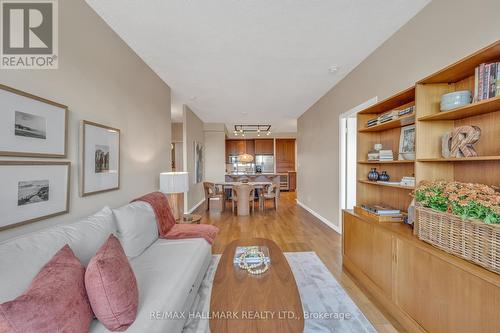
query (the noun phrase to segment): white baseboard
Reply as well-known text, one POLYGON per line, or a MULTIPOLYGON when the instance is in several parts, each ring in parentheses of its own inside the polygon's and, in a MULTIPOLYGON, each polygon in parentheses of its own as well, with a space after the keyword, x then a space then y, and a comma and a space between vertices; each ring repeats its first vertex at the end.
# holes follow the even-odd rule
POLYGON ((205 199, 203 199, 192 208, 188 211, 189 214, 193 213, 197 208, 205 202, 205 199))
POLYGON ((322 216, 298 200, 296 199, 297 204, 306 210, 321 221, 322 222, 335 231, 340 234, 342 234, 341 228, 322 216))

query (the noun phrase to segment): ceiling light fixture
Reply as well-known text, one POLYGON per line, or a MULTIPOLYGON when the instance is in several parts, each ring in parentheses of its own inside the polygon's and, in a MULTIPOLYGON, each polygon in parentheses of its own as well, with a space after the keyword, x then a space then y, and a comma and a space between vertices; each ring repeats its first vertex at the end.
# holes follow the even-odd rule
POLYGON ((245 136, 245 134, 252 133, 252 134, 256 133, 258 137, 260 137, 262 132, 264 132, 268 133, 267 135, 271 134, 270 133, 271 125, 267 124, 263 125, 245 125, 241 124, 243 125, 234 125, 234 132, 233 132, 237 137, 237 133, 239 133, 243 136, 245 136))
POLYGON ((329 70, 330 73, 335 73, 339 70, 339 66, 335 65, 331 66, 330 66, 328 70, 329 70))

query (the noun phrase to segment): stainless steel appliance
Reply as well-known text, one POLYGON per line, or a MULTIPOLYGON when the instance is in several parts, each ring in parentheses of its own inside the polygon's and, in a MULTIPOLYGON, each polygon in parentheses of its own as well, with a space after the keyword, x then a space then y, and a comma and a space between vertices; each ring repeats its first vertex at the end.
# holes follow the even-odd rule
POLYGON ((274 171, 274 156, 272 155, 256 155, 255 158, 255 165, 260 166, 262 174, 263 173, 273 173, 274 171))
POLYGON ((279 174, 280 180, 280 190, 287 191, 289 190, 289 174, 287 173, 281 173, 279 174))
POLYGON ((227 163, 232 164, 233 164, 238 162, 238 155, 229 155, 229 158, 227 163))

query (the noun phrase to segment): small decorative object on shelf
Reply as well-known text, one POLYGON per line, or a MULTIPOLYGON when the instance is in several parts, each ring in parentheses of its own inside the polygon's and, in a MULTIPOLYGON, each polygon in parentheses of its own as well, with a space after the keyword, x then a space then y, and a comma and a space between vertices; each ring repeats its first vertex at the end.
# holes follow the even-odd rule
POLYGON ((399 145, 399 160, 415 160, 415 125, 410 125, 401 128, 401 131, 399 145))
POLYGON ((270 263, 270 259, 269 252, 267 247, 253 246, 247 247, 237 247, 235 254, 234 261, 240 268, 246 270, 249 274, 256 275, 262 274, 266 272, 269 268, 270 263))
POLYGON ((390 180, 390 176, 387 173, 387 171, 382 171, 380 175, 379 176, 378 180, 383 181, 385 182, 390 180))
POLYGON ((500 218, 500 192, 487 185, 456 182, 436 181, 430 182, 421 182, 415 192, 417 218, 415 226, 415 231, 420 239, 429 243, 445 251, 482 266, 489 270, 500 274, 500 218))
POLYGON ((376 170, 376 168, 371 168, 370 172, 368 174, 368 180, 373 181, 377 181, 379 178, 379 174, 376 170))
POLYGON ((471 92, 467 90, 463 90, 445 94, 441 96, 440 111, 447 111, 470 104, 472 101, 472 96, 471 92))
POLYGON ((375 161, 379 160, 380 156, 380 152, 382 148, 382 144, 375 144, 373 150, 371 150, 368 152, 368 156, 367 156, 369 161, 375 161))
POLYGON ((460 126, 447 133, 442 136, 442 156, 445 158, 451 158, 474 157, 478 155, 474 148, 474 144, 476 144, 479 139, 481 135, 481 129, 476 126, 460 126))

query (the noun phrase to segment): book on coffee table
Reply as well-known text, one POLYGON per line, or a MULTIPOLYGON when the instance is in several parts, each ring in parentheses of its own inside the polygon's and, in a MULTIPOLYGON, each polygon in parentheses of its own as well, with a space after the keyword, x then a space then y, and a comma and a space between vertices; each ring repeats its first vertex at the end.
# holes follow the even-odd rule
MULTIPOLYGON (((236 248, 234 257, 233 262, 238 265, 241 261, 240 256, 248 250, 255 249, 263 252, 265 257, 265 262, 269 264, 270 262, 269 250, 267 246, 241 246, 243 247, 238 247, 236 248)), ((251 264, 255 264, 259 262, 259 256, 256 255, 246 256, 246 263, 251 264)))

